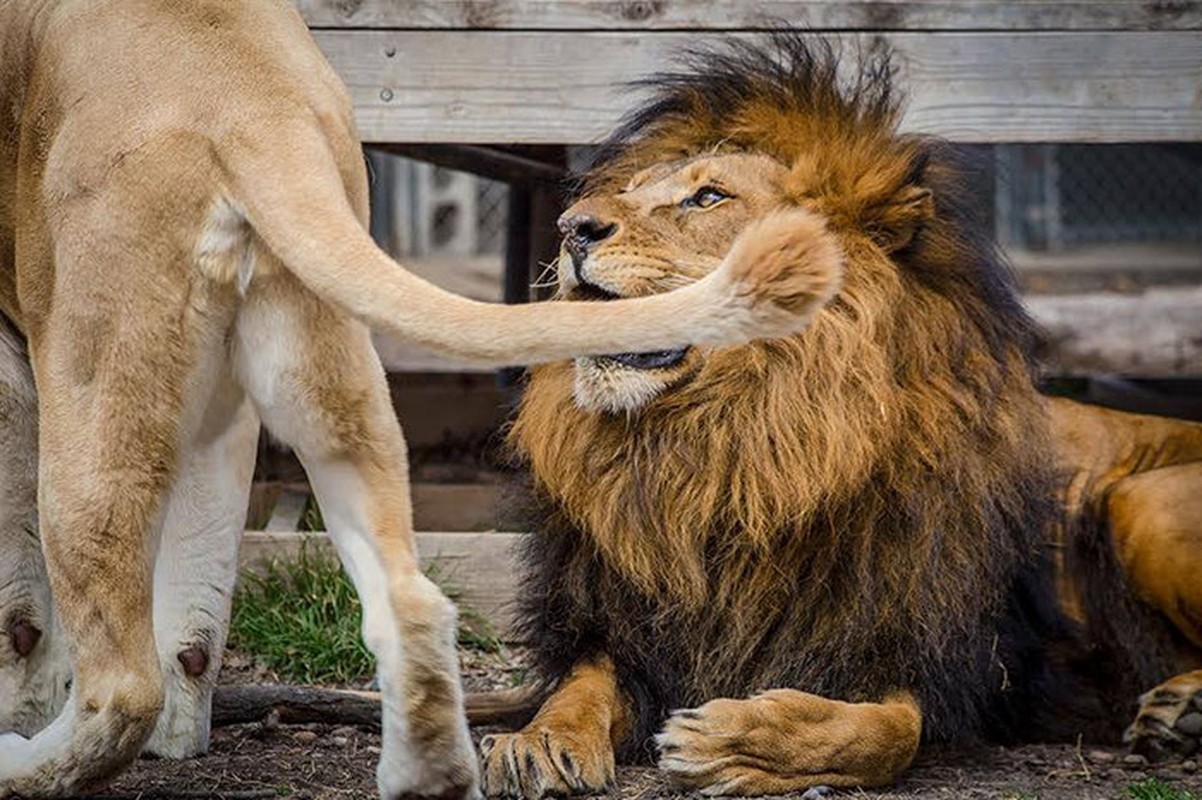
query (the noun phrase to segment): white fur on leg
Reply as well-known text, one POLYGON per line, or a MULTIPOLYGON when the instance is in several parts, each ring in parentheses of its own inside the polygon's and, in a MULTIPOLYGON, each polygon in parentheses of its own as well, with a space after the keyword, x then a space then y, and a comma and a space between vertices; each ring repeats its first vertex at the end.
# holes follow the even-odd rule
POLYGON ((254 278, 240 313, 234 347, 237 375, 270 432, 295 448, 314 487, 327 527, 361 599, 364 612, 364 639, 378 660, 383 707, 383 745, 378 774, 381 795, 388 799, 409 796, 453 796, 457 799, 479 797, 478 765, 467 731, 454 644, 454 610, 448 600, 432 586, 427 589, 417 569, 415 554, 390 550, 385 562, 381 542, 394 549, 408 546, 407 470, 403 442, 392 411, 383 372, 363 325, 335 314, 319 313, 304 290, 287 278, 254 278), (336 403, 315 402, 314 391, 333 392, 336 403), (325 371, 319 378, 313 371, 315 357, 325 371), (380 458, 393 458, 392 464, 371 463, 380 458))
MULTIPOLYGON (((35 782, 38 769, 44 769, 46 764, 58 762, 70 749, 72 735, 75 729, 75 711, 73 702, 67 702, 52 723, 30 738, 11 733, 0 735, 0 797, 7 797, 9 791, 19 793, 22 783, 35 782)), ((36 782, 44 788, 49 788, 42 782, 36 782)))
POLYGON ((71 675, 68 649, 57 623, 37 529, 36 500, 37 445, 36 438, 36 393, 23 343, 0 318, 0 732, 14 732, 31 736, 51 721, 65 703, 71 675))
POLYGON ((407 575, 387 575, 362 512, 367 506, 366 488, 357 472, 346 463, 306 464, 327 524, 345 568, 356 587, 364 610, 363 637, 369 649, 376 655, 383 711, 383 745, 377 776, 381 797, 394 798, 412 794, 436 796, 463 783, 466 775, 476 796, 476 760, 462 708, 462 693, 455 650, 456 613, 453 604, 420 572, 407 575), (451 684, 450 699, 456 721, 452 747, 437 753, 424 753, 414 744, 407 700, 423 669, 451 684), (393 602, 397 594, 407 598, 406 610, 422 619, 401 619, 393 602))
MULTIPOLYGON (((234 418, 223 430, 201 430, 186 454, 168 504, 156 560, 154 580, 154 618, 156 643, 163 672, 165 695, 163 709, 145 751, 165 758, 187 758, 206 752, 209 738, 211 701, 228 629, 231 597, 237 568, 237 549, 244 524, 260 426, 251 405, 232 384, 229 398, 215 398, 216 403, 238 403, 234 418), (198 668, 204 670, 199 674, 188 674, 198 668)), ((226 423, 229 418, 221 414, 218 422, 226 423)))

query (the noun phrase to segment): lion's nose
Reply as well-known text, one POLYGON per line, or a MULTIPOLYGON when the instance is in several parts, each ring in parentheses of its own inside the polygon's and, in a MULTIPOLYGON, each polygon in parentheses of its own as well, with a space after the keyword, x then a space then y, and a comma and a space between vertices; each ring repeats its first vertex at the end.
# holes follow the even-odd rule
POLYGON ((589 252, 594 246, 612 236, 618 228, 617 223, 606 221, 592 214, 580 211, 574 212, 569 211, 558 219, 558 228, 564 236, 564 246, 571 259, 572 267, 578 282, 584 284, 588 282, 584 274, 585 262, 589 252))
POLYGON ((567 212, 558 220, 558 228, 565 238, 565 245, 574 258, 579 254, 581 258, 595 245, 611 237, 619 227, 616 223, 607 221, 591 214, 578 212, 567 212))

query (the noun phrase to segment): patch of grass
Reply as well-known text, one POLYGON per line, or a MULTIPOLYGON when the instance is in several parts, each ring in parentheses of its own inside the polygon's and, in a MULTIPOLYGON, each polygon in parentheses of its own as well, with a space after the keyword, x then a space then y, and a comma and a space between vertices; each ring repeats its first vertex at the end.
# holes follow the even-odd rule
MULTIPOLYGON (((303 545, 296 560, 272 563, 264 573, 245 573, 233 603, 228 646, 256 657, 284 680, 308 684, 349 684, 370 678, 375 672, 374 658, 361 641, 362 608, 354 587, 336 559, 303 545)), ((499 652, 501 641, 486 619, 476 611, 460 605, 459 644, 487 652, 499 652)), ((449 584, 435 566, 426 572, 453 601, 463 593, 449 584)))
POLYGON ((306 500, 298 526, 299 531, 312 532, 324 532, 326 528, 320 507, 315 496, 310 495, 306 500))
POLYGON ((1151 778, 1134 784, 1126 788, 1125 796, 1126 800, 1202 800, 1198 794, 1189 790, 1173 786, 1155 778, 1151 778))
POLYGON ((233 603, 229 639, 229 646, 260 659, 283 679, 308 684, 348 684, 374 674, 374 659, 361 640, 361 606, 352 584, 337 561, 304 545, 295 561, 273 562, 263 573, 245 573, 233 603))

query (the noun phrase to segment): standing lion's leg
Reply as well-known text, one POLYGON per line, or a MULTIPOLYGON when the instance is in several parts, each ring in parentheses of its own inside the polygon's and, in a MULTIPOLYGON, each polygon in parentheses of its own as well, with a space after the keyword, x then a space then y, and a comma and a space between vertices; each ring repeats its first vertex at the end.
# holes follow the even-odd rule
POLYGON ((886 785, 895 781, 914 759, 919 746, 922 722, 918 704, 910 693, 897 693, 881 703, 849 703, 831 700, 795 690, 778 689, 744 700, 718 699, 697 708, 675 712, 656 739, 661 754, 659 767, 678 783, 709 795, 750 795, 785 794, 820 785, 842 787, 886 785))
POLYGON ((154 572, 154 612, 155 636, 165 683, 164 707, 145 751, 167 758, 187 758, 207 751, 211 701, 228 629, 231 599, 236 575, 238 546, 245 523, 249 490, 253 474, 259 426, 253 407, 229 375, 222 374, 201 429, 185 453, 167 505, 154 572))
POLYGON ((70 676, 68 653, 53 612, 52 600, 38 534, 36 509, 37 415, 36 393, 24 345, 0 318, 0 733, 13 731, 30 737, 56 716, 66 699, 70 676))
POLYGON ((454 606, 419 569, 413 534, 406 451, 381 368, 365 327, 319 301, 290 276, 283 274, 253 283, 237 323, 236 360, 240 378, 269 430, 295 449, 310 478, 328 530, 363 603, 363 639, 377 659, 383 705, 383 750, 377 772, 381 793, 386 798, 433 796, 451 800, 477 794, 477 766, 466 724, 455 646, 456 614, 454 606))
POLYGON ((77 793, 110 778, 135 758, 154 728, 162 703, 162 679, 152 626, 152 560, 165 502, 173 479, 184 433, 181 422, 197 356, 196 332, 183 312, 204 302, 184 284, 167 291, 143 278, 148 272, 125 270, 128 283, 119 283, 120 247, 107 259, 104 239, 94 237, 86 263, 63 259, 57 266, 65 281, 110 279, 105 289, 122 297, 110 305, 101 293, 57 296, 49 321, 31 339, 39 396, 39 518, 47 569, 59 619, 71 645, 74 679, 70 701, 57 719, 30 740, 14 735, 0 737, 0 795, 57 796, 77 793))
MULTIPOLYGON (((1118 560, 1132 588, 1139 597, 1160 611, 1202 656, 1202 528, 1202 463, 1197 462, 1151 470, 1121 479, 1111 488, 1106 507, 1108 524, 1118 560)), ((1124 736, 1137 752, 1152 758, 1193 756, 1202 744, 1202 670, 1180 674, 1143 694, 1135 720, 1124 736)))
POLYGON ((487 796, 535 799, 553 795, 592 794, 603 790, 614 781, 615 768, 614 751, 629 732, 632 713, 618 685, 613 665, 609 658, 602 656, 596 660, 577 664, 546 701, 532 721, 518 733, 487 736, 480 742, 483 765, 483 785, 487 796))

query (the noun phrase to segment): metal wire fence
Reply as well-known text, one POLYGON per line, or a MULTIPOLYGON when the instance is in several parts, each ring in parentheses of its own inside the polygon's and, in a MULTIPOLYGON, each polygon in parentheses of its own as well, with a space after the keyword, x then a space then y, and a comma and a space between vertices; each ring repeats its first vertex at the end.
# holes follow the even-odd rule
POLYGON ((1190 144, 1172 145, 1146 144, 1099 145, 1007 145, 996 147, 998 170, 996 201, 999 238, 1006 244, 1033 250, 1061 250, 1081 246, 1121 243, 1202 243, 1202 146, 1190 144))

